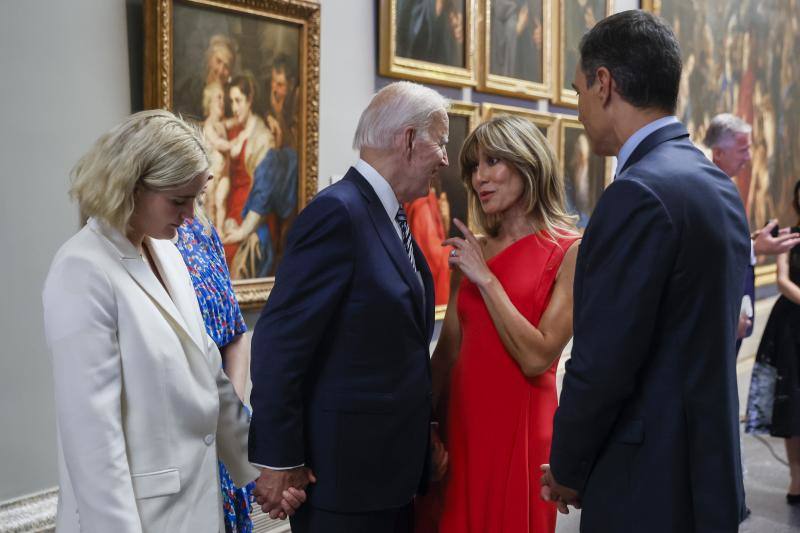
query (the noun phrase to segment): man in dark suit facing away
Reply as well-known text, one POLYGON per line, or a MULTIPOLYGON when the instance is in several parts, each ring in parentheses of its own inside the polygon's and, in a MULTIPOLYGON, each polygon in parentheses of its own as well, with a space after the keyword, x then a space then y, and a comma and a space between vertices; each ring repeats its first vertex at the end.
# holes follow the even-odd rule
POLYGON ((582 38, 574 84, 579 96, 578 110, 595 154, 618 157, 617 177, 602 196, 588 224, 577 258, 574 293, 574 342, 555 419, 550 465, 543 465, 542 494, 566 511, 566 504, 581 505, 581 532, 643 532, 653 533, 736 532, 745 508, 739 447, 738 404, 734 351, 743 284, 751 250, 743 205, 732 182, 691 143, 686 129, 674 116, 681 72, 680 50, 674 34, 662 20, 644 11, 626 11, 604 19, 582 38))
POLYGON ((270 296, 254 330, 252 345, 252 416, 249 447, 250 462, 263 469, 255 491, 263 510, 275 517, 293 510, 286 502, 298 504, 296 488, 306 488, 308 500, 291 519, 294 533, 402 533, 411 531, 413 496, 425 486, 429 475, 431 403, 429 348, 434 322, 434 295, 431 274, 420 250, 410 235, 402 204, 428 194, 431 179, 447 164, 448 122, 445 99, 431 89, 407 81, 387 85, 375 95, 361 116, 353 143, 361 157, 342 180, 320 192, 298 216, 289 233, 286 250, 270 296))

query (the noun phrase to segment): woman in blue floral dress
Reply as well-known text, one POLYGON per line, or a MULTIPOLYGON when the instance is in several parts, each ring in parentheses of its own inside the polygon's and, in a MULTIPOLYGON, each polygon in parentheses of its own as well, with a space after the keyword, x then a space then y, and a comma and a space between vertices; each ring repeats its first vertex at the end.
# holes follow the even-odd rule
MULTIPOLYGON (((247 329, 232 287, 222 244, 218 234, 197 208, 195 219, 187 220, 179 227, 176 245, 188 268, 208 333, 217 345, 222 356, 223 366, 239 397, 244 398, 249 362, 249 349, 244 334, 247 329)), ((251 533, 250 504, 253 482, 241 490, 235 486, 222 462, 219 462, 219 468, 226 533, 251 533)))

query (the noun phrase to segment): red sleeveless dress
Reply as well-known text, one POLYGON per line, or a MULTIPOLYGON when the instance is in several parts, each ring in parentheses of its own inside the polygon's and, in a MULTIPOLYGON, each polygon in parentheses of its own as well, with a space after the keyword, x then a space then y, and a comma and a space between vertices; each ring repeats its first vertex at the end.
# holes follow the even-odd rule
MULTIPOLYGON (((439 528, 440 533, 551 533, 555 530, 556 510, 554 505, 542 501, 539 495, 540 465, 549 461, 553 416, 557 406, 556 377, 557 359, 546 373, 532 378, 526 378, 515 361, 507 352, 495 328, 478 288, 465 277, 460 286, 457 306, 462 335, 460 354, 452 370, 445 441, 449 454, 448 474, 442 484, 443 500, 439 528)), ((487 262, 515 306, 533 326, 537 326, 549 302, 556 276, 566 251, 579 237, 566 237, 553 242, 543 233, 528 236, 510 245, 487 262)))

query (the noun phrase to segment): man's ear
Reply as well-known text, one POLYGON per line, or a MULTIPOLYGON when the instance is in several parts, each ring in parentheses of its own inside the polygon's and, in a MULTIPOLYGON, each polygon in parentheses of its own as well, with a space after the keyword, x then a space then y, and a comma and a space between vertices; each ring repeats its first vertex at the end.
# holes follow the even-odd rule
POLYGON ((597 85, 597 93, 601 100, 603 105, 604 106, 608 105, 612 96, 612 92, 616 90, 615 82, 608 68, 604 67, 599 67, 596 71, 596 78, 595 82, 597 85))
POLYGON ((413 150, 414 143, 416 139, 416 130, 411 127, 407 127, 403 133, 403 153, 406 158, 410 161, 413 150))

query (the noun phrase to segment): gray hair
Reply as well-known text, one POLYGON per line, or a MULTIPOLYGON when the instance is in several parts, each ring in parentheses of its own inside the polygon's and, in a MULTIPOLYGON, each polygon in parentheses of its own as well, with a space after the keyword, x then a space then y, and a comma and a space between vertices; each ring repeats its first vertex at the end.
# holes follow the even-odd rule
POLYGON ((72 184, 70 194, 78 203, 82 219, 95 217, 124 232, 134 209, 135 187, 140 186, 156 191, 174 189, 187 184, 199 174, 209 169, 208 153, 201 133, 197 127, 189 124, 169 111, 161 110, 149 110, 134 114, 99 138, 92 147, 78 162, 72 170, 72 184))
POLYGON ((353 149, 358 150, 366 148, 386 149, 392 147, 396 137, 407 128, 411 127, 421 135, 426 137, 435 117, 446 112, 448 105, 447 99, 432 89, 412 82, 402 81, 389 84, 376 93, 360 117, 353 142, 353 149))
POLYGON ((715 116, 711 121, 705 135, 703 142, 708 148, 714 148, 733 140, 734 135, 743 133, 747 134, 751 133, 752 127, 742 119, 730 113, 723 113, 715 116))

